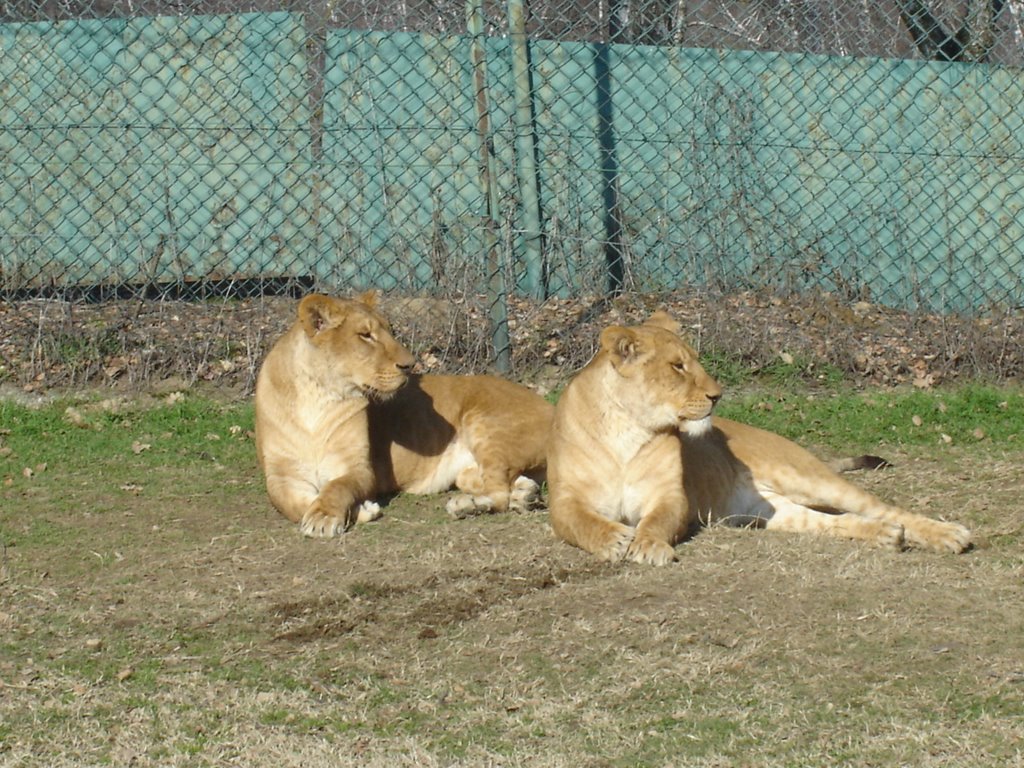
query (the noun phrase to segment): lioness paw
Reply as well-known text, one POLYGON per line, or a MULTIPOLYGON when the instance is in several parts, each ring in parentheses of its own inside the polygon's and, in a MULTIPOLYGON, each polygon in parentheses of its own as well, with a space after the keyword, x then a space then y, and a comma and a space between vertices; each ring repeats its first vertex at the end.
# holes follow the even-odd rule
POLYGON ((539 484, 525 476, 519 476, 513 483, 508 506, 510 511, 515 513, 528 512, 539 507, 542 503, 539 484))
POLYGON ((641 564, 649 564, 657 566, 663 566, 673 562, 676 558, 675 549, 666 542, 645 537, 643 539, 635 538, 628 548, 627 558, 641 564))
POLYGON ((454 519, 462 519, 473 515, 492 512, 494 508, 494 502, 491 498, 484 496, 472 496, 468 494, 458 494, 449 499, 446 505, 446 510, 454 519))
POLYGON ((882 546, 899 550, 904 548, 905 544, 905 532, 903 526, 898 524, 885 521, 878 521, 878 529, 875 540, 882 546))
POLYGON ((379 519, 383 514, 379 504, 371 500, 366 500, 361 503, 357 511, 356 516, 357 522, 362 523, 370 522, 379 519))
POLYGON ((970 546, 971 540, 970 531, 962 525, 929 519, 923 519, 919 522, 908 523, 905 528, 906 540, 912 545, 926 548, 941 552, 962 553, 970 546))
POLYGON ((327 515, 317 511, 311 510, 304 515, 300 525, 300 531, 305 536, 315 538, 330 538, 344 533, 346 527, 344 518, 336 515, 327 515))
POLYGON ((635 535, 635 528, 615 522, 614 527, 604 544, 594 551, 595 555, 604 560, 615 562, 625 558, 635 535))

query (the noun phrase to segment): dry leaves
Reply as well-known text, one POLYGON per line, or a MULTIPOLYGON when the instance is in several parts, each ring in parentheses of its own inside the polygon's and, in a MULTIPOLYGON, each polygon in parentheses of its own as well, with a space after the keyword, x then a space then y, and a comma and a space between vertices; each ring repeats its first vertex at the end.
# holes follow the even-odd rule
POLYGON ((927 364, 923 359, 918 359, 911 362, 910 369, 913 375, 912 385, 916 388, 923 389, 930 389, 937 383, 936 376, 928 370, 927 364))
MULTIPOLYGON (((805 360, 834 366, 856 380, 877 385, 909 384, 925 390, 962 375, 1011 380, 1024 377, 1024 314, 1009 309, 978 318, 899 311, 865 301, 850 302, 829 294, 782 297, 748 291, 718 296, 703 289, 682 289, 671 293, 551 298, 541 303, 513 295, 507 303, 514 375, 523 378, 548 365, 563 379, 592 356, 600 330, 608 325, 640 322, 655 309, 666 309, 683 324, 696 345, 731 354, 754 370, 777 360, 805 360)), ((0 339, 0 353, 8 380, 28 391, 88 385, 156 388, 171 380, 185 387, 199 379, 250 391, 261 356, 294 319, 295 299, 286 296, 220 303, 161 300, 82 304, 45 300, 10 302, 0 307, 5 333, 0 339), (75 358, 62 357, 60 340, 72 331, 83 338, 75 358), (119 347, 110 355, 111 342, 119 347)), ((426 300, 389 297, 385 304, 401 338, 418 350, 424 368, 457 373, 486 370, 490 364, 487 299, 470 293, 426 300), (411 312, 409 300, 430 307, 428 312, 411 312)), ((181 396, 173 393, 166 396, 171 405, 181 396)))
POLYGON ((88 421, 82 412, 76 407, 70 406, 65 409, 63 416, 65 421, 72 425, 80 428, 89 429, 93 428, 94 424, 88 421))

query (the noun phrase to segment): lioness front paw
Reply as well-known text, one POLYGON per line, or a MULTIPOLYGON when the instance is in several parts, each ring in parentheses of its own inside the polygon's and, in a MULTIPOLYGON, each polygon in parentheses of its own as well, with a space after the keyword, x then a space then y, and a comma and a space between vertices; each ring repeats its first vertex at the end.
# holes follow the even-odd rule
POLYGON ((510 512, 519 513, 532 511, 542 505, 539 483, 525 476, 520 476, 513 482, 508 507, 510 512))
POLYGON ((472 496, 468 494, 458 494, 449 499, 446 505, 446 510, 454 519, 462 519, 474 515, 492 512, 494 508, 494 502, 491 498, 484 496, 472 496))
POLYGON ((666 542, 646 537, 641 538, 637 537, 632 540, 627 552, 627 558, 641 564, 649 564, 657 566, 664 566, 676 560, 676 554, 674 548, 666 542))
POLYGON ((625 558, 635 535, 635 528, 618 523, 613 523, 613 529, 609 533, 604 544, 594 551, 595 555, 604 560, 615 562, 625 558))
POLYGON ((959 524, 927 519, 905 525, 905 535, 908 543, 914 546, 922 547, 942 552, 950 552, 956 554, 963 553, 971 544, 971 532, 965 527, 959 524))
POLYGON ((315 538, 330 538, 345 532, 346 528, 344 517, 336 515, 330 515, 314 510, 310 510, 304 516, 300 524, 300 531, 305 536, 315 538))

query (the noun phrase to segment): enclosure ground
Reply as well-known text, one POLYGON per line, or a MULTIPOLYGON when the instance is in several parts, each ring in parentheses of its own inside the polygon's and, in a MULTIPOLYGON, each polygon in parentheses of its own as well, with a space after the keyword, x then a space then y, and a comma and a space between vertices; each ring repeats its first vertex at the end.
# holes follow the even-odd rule
MULTIPOLYGON (((903 416, 922 441, 834 442, 828 425, 806 423, 809 446, 826 455, 880 451, 897 465, 889 471, 858 475, 855 481, 912 510, 961 522, 974 530, 975 548, 961 556, 889 551, 830 539, 711 528, 678 548, 679 562, 664 568, 603 564, 553 539, 544 512, 449 520, 442 497, 396 496, 381 519, 330 542, 305 539, 269 506, 254 459, 249 394, 261 356, 294 313, 294 299, 203 303, 127 302, 88 306, 42 301, 0 305, 3 396, 43 406, 31 435, 0 423, 0 766, 631 766, 1024 766, 1024 534, 1022 438, 964 423, 949 443, 940 428, 941 398, 920 423, 903 416), (60 401, 85 388, 92 411, 60 401), (227 405, 188 406, 203 396, 227 405)), ((512 305, 516 376, 542 389, 556 389, 589 357, 601 326, 637 320, 665 305, 684 323, 732 398, 755 377, 770 409, 775 395, 797 385, 826 396, 833 387, 905 385, 921 392, 972 376, 1007 382, 1020 367, 1021 320, 1009 314, 977 319, 920 317, 824 297, 786 303, 753 295, 724 298, 678 295, 512 305)), ((489 358, 483 311, 471 301, 386 297, 385 309, 427 370, 483 370, 489 358)), ((773 415, 799 424, 800 408, 785 402, 773 415)))
POLYGON ((0 766, 274 766, 757 766, 810 765, 1020 766, 1024 699, 1024 534, 1019 501, 1024 491, 1020 449, 987 443, 887 450, 895 469, 857 476, 858 482, 911 509, 963 522, 975 530, 976 547, 962 556, 890 551, 830 539, 712 528, 679 547, 679 562, 664 568, 603 564, 553 538, 543 512, 450 520, 440 497, 398 496, 381 519, 331 541, 308 540, 269 507, 253 456, 247 408, 231 407, 223 415, 190 421, 188 436, 139 427, 130 410, 83 434, 104 451, 79 455, 82 440, 58 410, 38 446, 7 435, 15 449, 0 459, 0 533, 6 546, 0 583, 0 766))

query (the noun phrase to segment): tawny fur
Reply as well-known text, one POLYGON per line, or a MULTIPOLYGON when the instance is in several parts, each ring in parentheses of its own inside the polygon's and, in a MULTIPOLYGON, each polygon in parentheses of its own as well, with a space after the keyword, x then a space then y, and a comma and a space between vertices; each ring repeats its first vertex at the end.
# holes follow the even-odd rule
POLYGON ((456 516, 480 512, 528 509, 537 503, 553 406, 527 388, 489 376, 409 376, 414 357, 393 338, 387 322, 376 310, 372 294, 351 301, 312 294, 300 302, 296 323, 274 346, 260 369, 255 396, 257 453, 273 506, 310 536, 332 536, 381 514, 375 499, 394 492, 435 493, 455 487, 464 492, 449 501, 449 510, 456 516))
MULTIPOLYGON (((630 328, 612 327, 602 333, 600 352, 567 387, 556 409, 548 460, 549 506, 553 529, 562 539, 608 560, 626 559, 660 565, 674 560, 674 545, 700 525, 717 522, 778 530, 819 533, 864 540, 891 547, 912 545, 940 551, 963 552, 970 544, 970 534, 964 526, 935 520, 892 506, 841 478, 833 469, 796 444, 776 434, 710 415, 722 389, 701 367, 693 350, 678 335, 678 327, 665 313, 657 313, 644 325, 630 328)), ((876 464, 864 459, 835 464, 841 470, 876 464)))
POLYGON ((539 484, 544 478, 547 443, 554 407, 530 389, 497 377, 482 375, 465 376, 417 375, 391 399, 370 405, 370 437, 378 494, 395 492, 434 493, 456 488, 464 493, 449 500, 447 510, 457 517, 480 512, 524 511, 539 501, 539 484))

